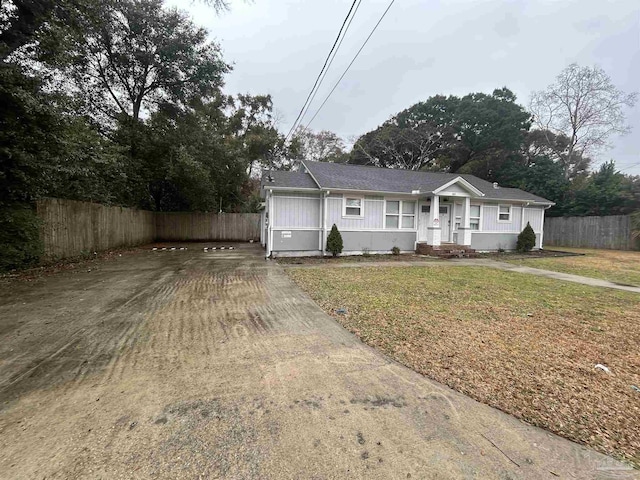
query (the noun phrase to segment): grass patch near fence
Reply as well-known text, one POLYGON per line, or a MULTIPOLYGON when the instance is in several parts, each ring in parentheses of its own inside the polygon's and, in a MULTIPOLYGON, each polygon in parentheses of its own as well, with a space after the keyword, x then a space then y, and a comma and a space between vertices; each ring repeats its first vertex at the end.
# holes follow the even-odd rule
POLYGON ((477 267, 434 266, 325 269, 291 269, 286 272, 323 308, 362 340, 415 370, 485 403, 561 435, 640 466, 640 393, 631 387, 640 387, 640 295, 632 293, 602 289, 529 275, 477 267), (611 369, 611 375, 593 367, 602 363, 611 369), (339 307, 348 310, 344 316, 334 313, 339 307))
POLYGON ((559 250, 583 254, 579 256, 561 257, 553 258, 547 257, 543 258, 513 259, 506 258, 503 260, 514 264, 595 278, 602 279, 617 283, 636 286, 640 286, 640 251, 629 251, 594 249, 585 249, 558 247, 559 250))

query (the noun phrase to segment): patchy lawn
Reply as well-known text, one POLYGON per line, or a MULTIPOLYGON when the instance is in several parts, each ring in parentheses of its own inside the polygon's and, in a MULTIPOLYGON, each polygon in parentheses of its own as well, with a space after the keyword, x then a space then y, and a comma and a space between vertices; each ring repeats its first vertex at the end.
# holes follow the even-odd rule
POLYGON ((478 400, 561 435, 640 466, 640 393, 631 386, 640 387, 640 296, 632 293, 612 291, 523 274, 473 267, 434 266, 327 269, 292 269, 287 272, 322 307, 362 340, 412 368, 478 400), (611 374, 593 368, 598 362, 610 368, 611 374), (345 316, 334 313, 338 308, 347 308, 345 316))
POLYGON ((512 259, 507 258, 503 260, 515 264, 596 278, 603 279, 618 283, 636 286, 640 286, 640 252, 633 251, 606 250, 565 248, 560 250, 584 254, 580 256, 550 258, 512 259))

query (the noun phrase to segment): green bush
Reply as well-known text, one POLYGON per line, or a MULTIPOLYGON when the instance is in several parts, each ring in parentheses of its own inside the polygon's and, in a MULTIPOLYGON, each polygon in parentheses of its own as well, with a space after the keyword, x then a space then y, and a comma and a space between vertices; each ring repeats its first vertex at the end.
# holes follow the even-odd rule
POLYGON ((32 206, 21 204, 0 204, 0 272, 18 268, 25 268, 38 262, 43 250, 39 229, 40 222, 32 206))
POLYGON ((395 255, 400 255, 400 248, 396 246, 393 246, 391 250, 392 254, 395 255))
POLYGON ((335 257, 341 253, 343 249, 343 240, 341 235, 336 225, 334 223, 327 238, 326 252, 327 251, 331 252, 334 257, 335 257))
POLYGON ((530 251, 534 248, 536 240, 535 234, 532 228, 528 222, 526 226, 522 232, 518 235, 517 244, 517 252, 526 252, 530 251))

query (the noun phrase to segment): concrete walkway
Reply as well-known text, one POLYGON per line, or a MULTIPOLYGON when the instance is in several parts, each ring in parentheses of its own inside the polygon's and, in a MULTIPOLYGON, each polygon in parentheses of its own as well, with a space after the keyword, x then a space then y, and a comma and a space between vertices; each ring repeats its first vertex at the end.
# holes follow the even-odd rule
POLYGON ((190 245, 188 251, 145 252, 28 283, 4 284, 0 293, 0 478, 66 478, 393 479, 612 479, 637 478, 637 471, 600 453, 529 425, 414 372, 360 342, 324 312, 294 284, 277 263, 264 260, 260 247, 239 246, 235 251, 202 252, 190 245))
POLYGON ((516 265, 505 262, 501 262, 489 259, 466 259, 429 259, 410 261, 387 261, 353 262, 313 264, 283 264, 282 266, 286 268, 342 268, 365 267, 411 267, 422 266, 426 267, 435 266, 479 266, 534 275, 591 286, 608 288, 632 292, 636 293, 640 293, 640 287, 619 284, 605 280, 523 266, 516 265))

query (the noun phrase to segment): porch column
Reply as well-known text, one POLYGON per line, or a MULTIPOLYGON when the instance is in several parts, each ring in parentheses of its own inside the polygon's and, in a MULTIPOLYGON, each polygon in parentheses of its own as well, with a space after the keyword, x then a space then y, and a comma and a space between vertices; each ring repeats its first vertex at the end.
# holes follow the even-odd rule
POLYGON ((429 217, 429 222, 427 228, 427 244, 434 246, 439 246, 441 243, 441 230, 439 216, 439 196, 434 194, 431 198, 431 203, 429 217))
POLYGON ((463 204, 463 222, 459 229, 459 241, 461 245, 467 246, 471 246, 471 239, 470 216, 470 197, 465 197, 463 204))

